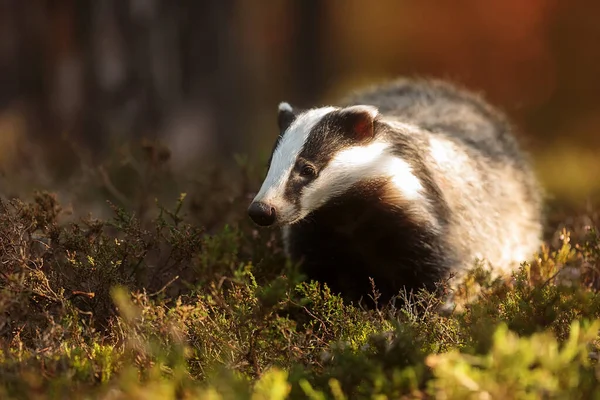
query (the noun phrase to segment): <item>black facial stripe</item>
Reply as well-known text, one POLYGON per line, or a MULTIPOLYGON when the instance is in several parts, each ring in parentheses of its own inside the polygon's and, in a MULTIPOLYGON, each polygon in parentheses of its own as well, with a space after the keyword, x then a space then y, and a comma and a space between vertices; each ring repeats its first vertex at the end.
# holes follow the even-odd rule
MULTIPOLYGON (((298 156, 298 160, 306 160, 316 168, 318 180, 318 173, 324 169, 330 161, 334 155, 344 148, 350 147, 354 142, 344 133, 339 124, 336 124, 336 119, 339 118, 337 111, 333 111, 322 118, 312 129, 298 156)), ((298 206, 301 196, 301 192, 307 183, 306 179, 298 176, 298 171, 294 169, 288 179, 284 194, 286 200, 298 206)))
POLYGON ((343 131, 340 125, 336 123, 339 113, 335 111, 328 114, 324 117, 313 127, 303 148, 299 155, 302 158, 311 161, 319 170, 326 166, 332 157, 341 150, 350 146, 354 143, 343 131))

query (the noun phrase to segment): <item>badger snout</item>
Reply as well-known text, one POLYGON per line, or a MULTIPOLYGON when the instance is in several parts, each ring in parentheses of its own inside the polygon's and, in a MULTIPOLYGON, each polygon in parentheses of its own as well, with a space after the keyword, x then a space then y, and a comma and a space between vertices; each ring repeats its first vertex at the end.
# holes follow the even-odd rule
POLYGON ((276 212, 275 208, 263 202, 252 202, 248 209, 248 214, 253 221, 260 226, 270 226, 275 222, 276 218, 276 212))

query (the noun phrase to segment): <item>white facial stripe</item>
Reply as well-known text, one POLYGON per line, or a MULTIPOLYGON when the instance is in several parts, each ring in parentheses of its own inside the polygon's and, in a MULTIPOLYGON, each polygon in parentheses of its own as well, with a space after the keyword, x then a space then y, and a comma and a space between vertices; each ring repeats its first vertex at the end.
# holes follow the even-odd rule
POLYGON ((304 189, 301 201, 303 216, 325 204, 328 200, 343 193, 356 183, 367 178, 390 178, 392 183, 403 197, 409 200, 414 200, 421 197, 422 185, 420 181, 413 173, 409 164, 405 161, 388 153, 389 143, 377 141, 365 146, 357 146, 342 151, 334 157, 320 174, 316 181, 304 189))
POLYGON ((311 110, 310 110, 298 116, 290 126, 281 139, 280 143, 274 151, 270 167, 266 177, 254 201, 261 201, 266 202, 278 209, 278 213, 284 218, 288 212, 292 212, 291 205, 287 204, 283 197, 286 182, 299 154, 301 151, 313 127, 326 115, 337 108, 332 107, 325 107, 311 110))

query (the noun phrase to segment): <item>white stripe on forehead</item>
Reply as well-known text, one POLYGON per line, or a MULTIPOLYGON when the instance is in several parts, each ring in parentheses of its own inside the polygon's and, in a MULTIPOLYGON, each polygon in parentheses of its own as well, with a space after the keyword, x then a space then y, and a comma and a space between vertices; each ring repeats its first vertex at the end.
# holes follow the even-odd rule
POLYGON ((324 107, 322 108, 313 109, 299 115, 285 132, 278 145, 273 153, 270 167, 266 177, 255 199, 257 201, 265 201, 277 197, 282 197, 285 189, 285 184, 298 156, 302 149, 315 125, 325 116, 336 109, 335 107, 324 107))

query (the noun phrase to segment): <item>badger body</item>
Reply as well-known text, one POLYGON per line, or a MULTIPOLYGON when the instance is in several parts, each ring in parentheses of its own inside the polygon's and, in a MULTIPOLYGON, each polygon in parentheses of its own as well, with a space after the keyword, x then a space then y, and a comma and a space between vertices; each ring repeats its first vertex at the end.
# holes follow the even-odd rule
POLYGON ((333 290, 353 300, 371 293, 370 277, 385 300, 403 290, 432 289, 439 282, 454 276, 453 283, 480 260, 496 274, 507 273, 534 255, 541 243, 541 195, 527 157, 522 153, 506 118, 477 95, 441 81, 403 79, 354 93, 338 105, 297 111, 287 103, 280 103, 278 117, 280 133, 269 162, 269 170, 261 188, 249 208, 250 217, 259 225, 274 225, 282 227, 285 250, 309 278, 326 283, 333 290))

